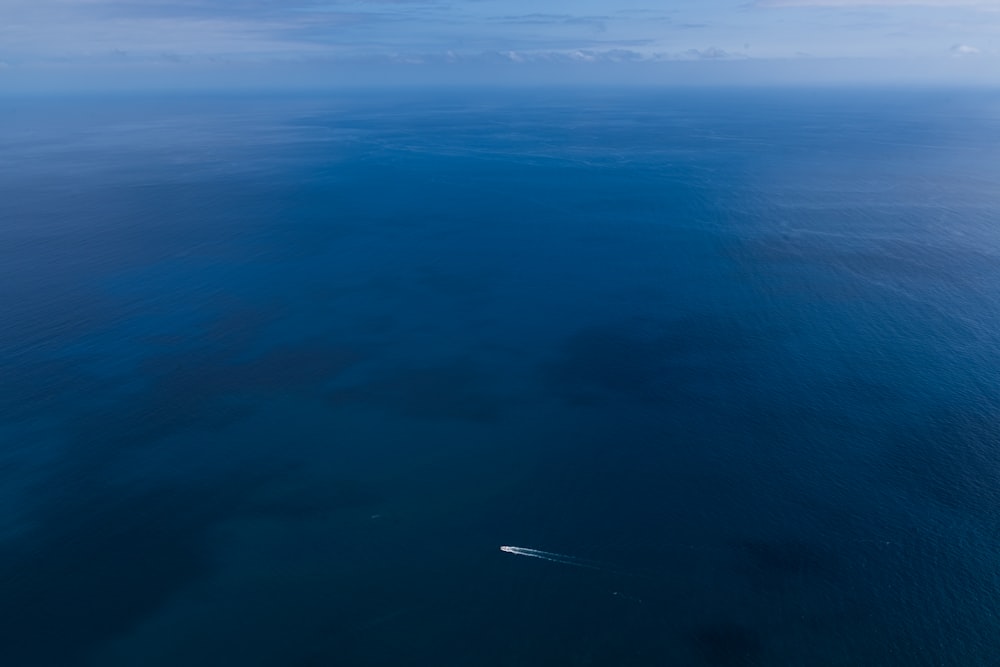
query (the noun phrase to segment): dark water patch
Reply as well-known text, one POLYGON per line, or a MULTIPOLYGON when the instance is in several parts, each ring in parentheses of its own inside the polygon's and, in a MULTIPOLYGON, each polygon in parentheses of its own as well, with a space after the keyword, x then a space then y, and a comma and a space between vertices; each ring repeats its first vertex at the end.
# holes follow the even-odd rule
POLYGON ((94 376, 88 371, 83 363, 69 359, 31 359, 11 356, 0 358, 0 415, 5 420, 15 420, 46 414, 51 415, 75 402, 82 401, 109 388, 108 381, 94 376))
POLYGON ((811 579, 813 585, 817 585, 819 579, 831 579, 836 573, 837 561, 834 554, 817 546, 800 541, 786 540, 741 539, 730 543, 734 555, 738 560, 737 570, 757 586, 767 589, 777 588, 791 584, 802 585, 804 579, 811 579))
POLYGON ((376 377, 368 382, 335 391, 329 396, 333 405, 365 404, 409 418, 445 419, 487 423, 501 419, 510 403, 509 399, 495 392, 489 374, 472 362, 460 360, 439 366, 417 368, 403 367, 376 377))
POLYGON ((413 276, 396 266, 396 260, 385 259, 386 265, 374 271, 366 269, 355 274, 342 276, 328 282, 310 284, 303 286, 303 295, 314 304, 316 308, 327 309, 357 308, 357 312, 366 317, 374 315, 396 317, 408 310, 412 304, 413 300, 427 298, 414 289, 413 276))
MULTIPOLYGON (((610 330, 592 330, 579 333, 567 342, 563 358, 545 369, 547 377, 574 403, 585 403, 592 392, 619 394, 639 400, 655 400, 660 394, 659 388, 666 380, 664 376, 664 350, 653 340, 636 339, 625 332, 610 330)), ((600 400, 595 396, 592 401, 600 400)))
POLYGON ((69 434, 72 450, 69 458, 63 458, 67 468, 73 470, 79 463, 89 468, 103 465, 105 461, 128 449, 137 448, 180 433, 218 430, 239 422, 252 414, 253 408, 249 404, 219 400, 206 391, 183 390, 165 383, 135 396, 116 401, 113 407, 91 411, 69 422, 69 434))
POLYGON ((609 397, 644 403, 657 402, 712 393, 718 390, 729 391, 744 380, 750 354, 761 342, 759 336, 737 321, 710 316, 693 316, 668 323, 646 322, 627 327, 599 327, 586 329, 571 336, 564 344, 559 358, 542 366, 542 374, 559 395, 576 404, 597 404, 609 397))
POLYGON ((278 322, 291 311, 288 305, 279 302, 258 300, 252 303, 228 302, 220 304, 221 314, 208 324, 202 336, 205 341, 239 349, 260 339, 267 329, 278 322))
POLYGON ((325 339, 312 339, 284 346, 270 351, 256 358, 246 360, 223 371, 224 381, 220 378, 220 384, 230 386, 234 391, 245 390, 270 391, 301 389, 318 386, 335 378, 367 357, 365 350, 357 345, 335 343, 325 339))
POLYGON ((278 323, 292 311, 287 304, 262 300, 250 304, 241 299, 224 296, 205 300, 198 305, 199 311, 210 311, 211 315, 205 316, 206 322, 202 327, 192 327, 186 323, 175 327, 168 331, 156 330, 142 334, 137 338, 151 350, 149 358, 145 363, 156 367, 158 357, 180 357, 185 354, 202 354, 209 362, 208 355, 213 352, 218 358, 234 359, 244 355, 253 355, 256 345, 260 345, 271 327, 278 323))
POLYGON ((764 643, 759 634, 750 628, 740 624, 724 622, 704 625, 692 631, 688 636, 688 640, 696 652, 706 664, 715 667, 747 667, 764 664, 764 643))
POLYGON ((375 508, 385 500, 385 493, 372 482, 351 478, 334 478, 310 479, 307 470, 288 469, 283 477, 273 480, 270 484, 260 486, 248 496, 245 503, 247 512, 257 516, 267 516, 290 519, 315 517, 338 511, 375 508))
MULTIPOLYGON (((29 667, 59 667, 88 663, 88 656, 152 618, 181 592, 215 574, 220 563, 214 558, 218 529, 231 522, 249 520, 248 525, 273 522, 285 525, 325 518, 333 513, 363 509, 367 514, 384 499, 383 491, 364 479, 317 477, 299 465, 271 464, 231 465, 206 479, 184 478, 178 483, 162 484, 144 476, 128 484, 117 480, 110 466, 86 470, 79 467, 55 480, 61 487, 44 498, 43 506, 32 518, 32 528, 0 555, 0 578, 5 592, 0 601, 0 663, 29 667)), ((329 544, 257 545, 261 551, 289 549, 301 553, 335 548, 341 537, 332 536, 329 544)), ((359 584, 358 597, 373 598, 371 587, 359 584)))
POLYGON ((180 434, 219 432, 248 418, 260 409, 262 399, 300 392, 314 391, 363 358, 356 348, 315 339, 276 348, 247 360, 235 358, 224 351, 201 349, 188 353, 155 357, 142 365, 140 378, 145 381, 146 388, 119 395, 110 392, 98 397, 101 407, 92 408, 64 420, 69 446, 58 463, 57 474, 75 477, 97 474, 123 454, 180 434))
POLYGON ((373 314, 375 315, 366 316, 361 319, 357 326, 359 333, 376 337, 384 335, 392 331, 397 325, 397 319, 391 315, 383 314, 373 314))
POLYGON ((362 346, 342 343, 326 338, 312 338, 272 348, 257 354, 250 354, 243 350, 224 347, 208 347, 173 355, 162 355, 149 360, 140 368, 143 375, 153 380, 153 386, 164 392, 207 398, 249 392, 267 392, 300 390, 318 386, 333 379, 365 358, 367 353, 362 346))
POLYGON ((467 307, 486 305, 493 297, 493 280, 489 274, 465 272, 461 273, 445 270, 439 267, 425 267, 418 272, 417 283, 437 294, 460 301, 467 307))
POLYGON ((0 605, 0 662, 21 667, 61 667, 81 663, 87 654, 102 643, 139 624, 184 587, 211 574, 213 567, 205 542, 212 527, 232 515, 243 487, 233 480, 215 487, 186 486, 182 489, 156 489, 131 492, 96 485, 74 495, 72 502, 53 506, 40 518, 38 534, 25 539, 0 559, 0 581, 4 581, 0 605))

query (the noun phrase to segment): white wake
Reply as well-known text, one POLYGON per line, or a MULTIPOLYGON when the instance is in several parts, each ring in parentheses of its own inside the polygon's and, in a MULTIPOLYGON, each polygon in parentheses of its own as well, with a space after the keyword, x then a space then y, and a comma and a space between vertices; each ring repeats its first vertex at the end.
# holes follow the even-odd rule
POLYGON ((515 555, 536 558, 556 563, 593 569, 604 569, 599 565, 586 560, 567 555, 534 549, 514 546, 506 546, 500 546, 501 551, 515 555))

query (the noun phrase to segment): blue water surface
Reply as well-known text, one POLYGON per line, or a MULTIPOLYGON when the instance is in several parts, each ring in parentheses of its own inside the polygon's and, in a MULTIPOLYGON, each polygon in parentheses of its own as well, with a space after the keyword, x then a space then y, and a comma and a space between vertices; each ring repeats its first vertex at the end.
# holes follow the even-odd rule
POLYGON ((0 664, 9 667, 615 666, 990 665, 1000 652, 1000 94, 980 91, 744 90, 467 91, 332 93, 320 96, 6 99, 0 109, 0 578, 0 664), (550 552, 551 560, 500 552, 501 544, 550 552))

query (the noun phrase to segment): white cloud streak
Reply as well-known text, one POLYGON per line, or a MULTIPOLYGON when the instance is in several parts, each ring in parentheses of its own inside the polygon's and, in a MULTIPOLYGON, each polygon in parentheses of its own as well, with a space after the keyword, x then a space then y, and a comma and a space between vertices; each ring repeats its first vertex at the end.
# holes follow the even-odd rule
POLYGON ((73 66, 138 70, 148 63, 168 63, 189 72, 217 66, 304 63, 326 68, 388 62, 431 67, 489 67, 492 62, 514 63, 517 71, 553 66, 642 68, 656 63, 698 61, 712 69, 711 61, 789 61, 872 58, 897 60, 934 59, 956 66, 984 66, 999 53, 1000 35, 1000 0, 742 0, 675 0, 622 7, 619 0, 550 0, 542 6, 533 0, 0 0, 0 62, 8 63, 4 76, 26 67, 73 66))

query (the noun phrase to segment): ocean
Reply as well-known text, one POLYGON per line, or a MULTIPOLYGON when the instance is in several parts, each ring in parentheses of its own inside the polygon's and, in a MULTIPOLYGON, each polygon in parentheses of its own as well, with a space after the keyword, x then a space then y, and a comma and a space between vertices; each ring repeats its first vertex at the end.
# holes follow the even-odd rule
POLYGON ((0 663, 6 667, 635 666, 979 666, 1000 658, 1000 93, 957 89, 623 89, 350 90, 320 94, 5 98, 0 105, 0 584, 0 663))

